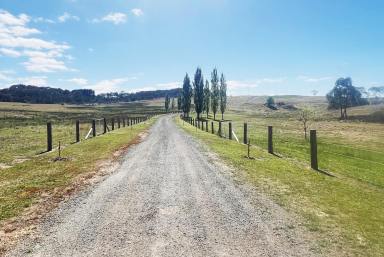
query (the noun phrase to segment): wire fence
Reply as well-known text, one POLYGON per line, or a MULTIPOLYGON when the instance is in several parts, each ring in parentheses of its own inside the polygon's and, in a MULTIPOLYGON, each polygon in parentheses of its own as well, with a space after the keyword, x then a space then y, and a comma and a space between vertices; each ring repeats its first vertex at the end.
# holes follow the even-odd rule
POLYGON ((43 124, 39 123, 35 125, 32 121, 27 125, 23 123, 18 124, 14 123, 11 127, 4 127, 0 128, 0 169, 5 168, 32 158, 37 155, 57 148, 60 142, 61 147, 80 142, 87 139, 107 133, 112 130, 135 125, 146 120, 156 114, 135 116, 116 116, 105 118, 91 118, 87 117, 82 119, 74 120, 57 120, 43 124))
MULTIPOLYGON (((384 150, 376 149, 369 149, 363 143, 356 146, 343 142, 328 135, 330 131, 322 130, 318 130, 316 141, 316 157, 318 161, 318 170, 330 172, 363 181, 384 188, 384 150)), ((311 151, 311 141, 309 138, 309 131, 306 139, 304 133, 300 128, 294 129, 285 123, 273 126, 273 134, 269 135, 268 126, 261 125, 256 121, 240 122, 242 121, 220 121, 206 120, 198 121, 193 118, 187 118, 186 121, 192 125, 199 128, 199 123, 204 123, 204 126, 209 126, 208 131, 212 134, 211 127, 212 122, 214 127, 214 134, 220 136, 224 139, 230 139, 230 133, 235 134, 241 144, 250 141, 252 145, 268 150, 270 144, 272 143, 274 153, 284 158, 293 158, 301 161, 310 164, 312 160, 311 151), (272 142, 268 139, 271 136, 272 142), (243 137, 247 137, 245 141, 243 137)), ((231 139, 235 140, 233 136, 231 139)))

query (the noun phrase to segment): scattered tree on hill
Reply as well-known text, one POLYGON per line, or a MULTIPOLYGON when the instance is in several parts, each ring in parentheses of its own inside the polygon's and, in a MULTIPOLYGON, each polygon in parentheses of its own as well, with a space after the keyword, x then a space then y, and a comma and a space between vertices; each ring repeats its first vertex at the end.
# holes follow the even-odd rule
POLYGON ((197 68, 194 78, 193 87, 194 85, 194 100, 195 110, 197 114, 197 118, 199 121, 200 117, 200 116, 203 110, 204 98, 204 81, 201 68, 197 68))
POLYGON ((268 108, 272 109, 276 109, 275 105, 275 101, 273 97, 271 96, 269 96, 266 101, 266 104, 265 104, 268 108))
POLYGON ((368 89, 369 94, 371 98, 370 101, 371 104, 379 104, 384 102, 384 99, 380 99, 380 97, 384 97, 384 86, 381 86, 377 87, 372 87, 368 89))
POLYGON ((170 99, 169 95, 166 95, 165 98, 165 108, 166 112, 168 112, 170 107, 170 99))
POLYGON ((384 86, 379 86, 381 87, 372 87, 368 89, 369 93, 374 97, 384 97, 384 86))
POLYGON ((210 105, 211 91, 210 93, 209 83, 207 79, 205 84, 204 91, 204 110, 206 113, 208 119, 210 109, 210 105))
POLYGON ((184 114, 185 117, 189 117, 189 115, 191 107, 192 89, 190 82, 190 78, 189 78, 188 74, 186 74, 184 79, 182 91, 182 110, 184 114))
POLYGON ((299 110, 299 114, 298 119, 301 123, 303 128, 304 134, 304 138, 307 139, 307 133, 309 126, 309 122, 314 118, 315 114, 314 110, 310 107, 309 106, 305 106, 299 110))
POLYGON ((219 79, 216 67, 212 72, 211 77, 211 103, 212 111, 214 115, 214 121, 216 118, 216 114, 218 110, 219 104, 219 96, 220 92, 219 91, 219 87, 218 82, 219 84, 219 79))
POLYGON ((347 108, 350 107, 368 104, 367 99, 362 98, 362 94, 357 88, 353 86, 351 78, 339 78, 336 82, 334 87, 326 96, 329 104, 329 108, 340 109, 340 119, 348 119, 347 112, 347 108))
POLYGON ((222 117, 222 121, 224 118, 224 113, 226 109, 227 101, 227 86, 225 78, 223 74, 221 74, 220 83, 219 95, 220 97, 220 110, 222 117))
POLYGON ((177 110, 180 111, 182 110, 182 98, 180 93, 177 98, 177 110))

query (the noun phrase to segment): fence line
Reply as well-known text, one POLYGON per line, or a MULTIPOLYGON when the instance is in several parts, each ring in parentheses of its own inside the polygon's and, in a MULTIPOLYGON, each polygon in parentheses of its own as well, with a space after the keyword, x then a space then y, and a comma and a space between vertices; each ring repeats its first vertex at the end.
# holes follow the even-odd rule
MULTIPOLYGON (((316 130, 310 130, 309 137, 309 142, 305 140, 301 142, 295 142, 299 138, 294 138, 293 142, 297 143, 297 146, 302 150, 290 149, 289 139, 288 139, 282 143, 281 140, 277 140, 276 145, 279 149, 281 147, 286 152, 294 152, 294 155, 288 154, 288 155, 299 159, 306 158, 305 156, 309 156, 309 160, 312 169, 319 170, 319 158, 318 160, 319 153, 326 153, 364 161, 382 166, 384 166, 384 163, 369 159, 360 158, 355 156, 356 152, 351 155, 353 156, 341 153, 337 153, 332 151, 328 151, 322 147, 323 143, 326 148, 333 145, 337 148, 347 148, 357 150, 365 151, 378 154, 382 152, 371 150, 359 149, 357 148, 334 144, 329 143, 319 142, 316 130), (305 143, 308 142, 308 145, 305 143)), ((243 127, 243 135, 242 142, 244 145, 248 145, 250 138, 249 128, 259 128, 262 126, 256 126, 251 123, 245 122, 240 126, 234 126, 233 121, 215 121, 218 123, 217 136, 231 140, 234 137, 239 144, 240 142, 234 131, 234 128, 243 127), (225 134, 228 128, 228 136, 225 134), (223 125, 228 123, 228 127, 223 125)), ((274 154, 274 137, 279 138, 281 137, 279 135, 275 136, 273 132, 273 127, 271 126, 264 127, 266 133, 257 140, 260 144, 266 145, 268 153, 274 154)), ((192 125, 191 121, 198 122, 197 119, 189 118, 185 118, 181 115, 180 117, 188 123, 192 125)), ((210 121, 212 134, 214 134, 214 121, 210 121)), ((282 129, 275 130, 280 134, 284 132, 282 129)), ((208 124, 208 120, 205 120, 206 124, 208 124)), ((207 127, 204 131, 209 131, 207 127)))
MULTIPOLYGON (((97 137, 97 136, 105 134, 116 129, 119 129, 126 126, 126 124, 131 127, 135 125, 146 121, 155 115, 146 115, 148 116, 132 117, 118 117, 114 117, 110 118, 111 124, 111 130, 108 126, 107 118, 96 119, 92 119, 90 123, 86 122, 91 126, 89 130, 85 137, 85 140, 97 137), (100 131, 103 131, 98 134, 98 130, 96 125, 96 121, 98 121, 100 131), (100 129, 102 125, 104 127, 101 129, 100 129), (117 124, 114 123, 117 121, 117 124), (120 125, 123 124, 123 126, 120 125)), ((54 124, 51 122, 47 122, 47 152, 52 151, 53 147, 53 138, 54 124)), ((81 123, 80 120, 75 120, 75 142, 77 143, 81 142, 81 138, 80 133, 81 129, 80 127, 81 123)))

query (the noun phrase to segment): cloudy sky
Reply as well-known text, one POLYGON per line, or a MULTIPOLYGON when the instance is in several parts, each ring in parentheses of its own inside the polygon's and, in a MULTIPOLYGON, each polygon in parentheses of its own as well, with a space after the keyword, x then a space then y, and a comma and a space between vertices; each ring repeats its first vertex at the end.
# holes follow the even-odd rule
POLYGON ((250 94, 258 95, 273 94, 295 94, 310 95, 315 88, 322 95, 330 89, 338 77, 351 76, 356 86, 384 85, 383 71, 384 49, 384 19, 382 13, 384 9, 384 1, 337 0, 145 0, 27 0, 0 0, 0 89, 18 83, 74 89, 79 88, 92 88, 98 93, 112 91, 132 91, 172 88, 180 86, 186 71, 192 76, 197 66, 201 66, 205 75, 209 80, 211 70, 215 67, 226 75, 231 95, 250 94))

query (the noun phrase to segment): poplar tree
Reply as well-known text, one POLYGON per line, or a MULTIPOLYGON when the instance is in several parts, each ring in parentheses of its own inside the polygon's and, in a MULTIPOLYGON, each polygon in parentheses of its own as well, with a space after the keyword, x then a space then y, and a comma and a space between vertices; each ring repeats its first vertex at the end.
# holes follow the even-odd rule
POLYGON ((197 114, 197 118, 199 121, 200 117, 200 116, 203 110, 204 98, 204 81, 201 68, 197 68, 194 78, 193 87, 194 85, 194 100, 195 110, 197 114))
POLYGON ((188 75, 189 74, 186 74, 184 79, 182 93, 182 97, 181 101, 182 105, 182 110, 184 114, 185 117, 189 117, 190 110, 191 106, 192 88, 190 83, 190 79, 188 75))
POLYGON ((211 74, 211 103, 212 111, 214 115, 214 121, 216 118, 216 114, 218 110, 219 104, 219 87, 218 82, 219 84, 219 79, 216 67, 211 74))
POLYGON ((226 109, 227 101, 227 86, 225 78, 223 74, 221 74, 220 83, 220 88, 219 92, 220 100, 220 109, 222 116, 222 121, 224 118, 224 113, 226 109))
POLYGON ((172 112, 175 108, 175 98, 172 98, 171 107, 172 112))
POLYGON ((177 109, 178 111, 182 110, 182 97, 180 93, 177 98, 177 109))
POLYGON ((167 94, 165 97, 165 109, 167 113, 169 111, 170 99, 169 95, 167 94))
POLYGON ((210 102, 211 94, 208 80, 207 79, 205 84, 204 91, 204 111, 205 111, 207 115, 207 119, 209 114, 210 108, 210 102))

